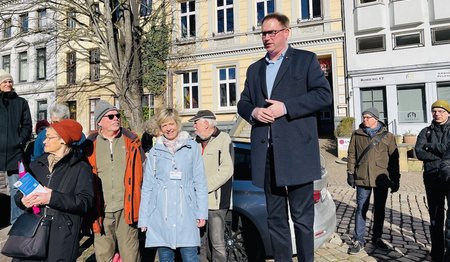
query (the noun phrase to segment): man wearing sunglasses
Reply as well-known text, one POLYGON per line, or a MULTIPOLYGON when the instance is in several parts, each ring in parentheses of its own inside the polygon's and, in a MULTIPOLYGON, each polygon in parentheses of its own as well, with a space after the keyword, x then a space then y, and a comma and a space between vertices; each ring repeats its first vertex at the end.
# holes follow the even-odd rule
POLYGON ((94 245, 96 261, 112 261, 117 249, 122 258, 128 261, 140 261, 138 234, 136 226, 140 202, 144 153, 141 147, 141 142, 136 134, 121 126, 121 115, 115 107, 103 100, 99 100, 96 105, 94 113, 95 121, 98 130, 87 137, 85 150, 89 162, 93 168, 93 172, 97 175, 94 185, 97 211, 93 225, 94 237, 94 245))
POLYGON ((313 226, 314 218, 313 181, 321 178, 321 172, 316 113, 331 104, 332 99, 330 86, 323 73, 315 54, 307 51, 295 49, 288 45, 290 30, 289 18, 282 14, 274 13, 263 17, 261 31, 262 42, 267 52, 266 56, 248 67, 245 86, 238 104, 238 113, 252 125, 251 140, 251 159, 253 184, 264 188, 268 214, 268 225, 275 261, 292 261, 291 235, 288 220, 288 203, 294 223, 298 261, 312 262, 314 258, 314 237, 313 226))

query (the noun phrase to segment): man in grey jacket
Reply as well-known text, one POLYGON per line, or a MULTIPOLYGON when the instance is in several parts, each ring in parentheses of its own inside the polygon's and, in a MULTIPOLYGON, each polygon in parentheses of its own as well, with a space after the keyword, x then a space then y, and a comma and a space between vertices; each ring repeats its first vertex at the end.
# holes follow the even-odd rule
POLYGON ((196 140, 201 146, 208 188, 208 220, 204 231, 201 232, 202 241, 202 245, 200 249, 201 262, 210 261, 226 262, 226 252, 224 236, 225 222, 226 213, 231 203, 233 164, 230 153, 231 143, 231 137, 226 133, 222 132, 216 127, 217 123, 214 113, 208 110, 201 110, 193 117, 188 121, 193 122, 196 135, 196 140))
POLYGON ((399 156, 397 147, 393 133, 388 132, 386 126, 379 119, 379 111, 373 107, 365 110, 362 114, 363 121, 359 127, 352 135, 348 150, 347 179, 348 184, 357 190, 356 200, 357 204, 355 216, 355 226, 353 238, 353 244, 348 250, 348 254, 358 254, 364 247, 365 241, 366 215, 369 207, 370 197, 373 190, 374 196, 374 219, 372 231, 372 242, 377 248, 381 249, 388 250, 389 246, 382 240, 383 226, 385 215, 385 207, 388 194, 388 189, 391 188, 391 193, 398 191, 400 178, 399 167, 399 156))

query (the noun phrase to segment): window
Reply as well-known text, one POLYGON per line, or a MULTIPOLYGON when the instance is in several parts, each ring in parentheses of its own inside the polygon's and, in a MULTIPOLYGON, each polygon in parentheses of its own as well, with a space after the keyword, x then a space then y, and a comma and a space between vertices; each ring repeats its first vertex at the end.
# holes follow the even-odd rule
POLYGON ((322 12, 321 1, 323 0, 301 0, 300 6, 301 20, 310 20, 318 18, 322 18, 322 12))
POLYGON ((267 14, 276 12, 275 11, 275 0, 258 0, 256 1, 257 19, 257 25, 260 26, 261 26, 261 22, 262 20, 267 14))
POLYGON ((2 66, 5 71, 10 72, 10 67, 11 67, 10 63, 11 59, 10 61, 10 55, 4 55, 2 58, 2 65, 4 66, 2 66))
POLYGON ((92 81, 96 81, 100 79, 100 48, 90 49, 90 80, 92 81))
POLYGON ((217 2, 217 23, 218 27, 217 29, 218 33, 232 33, 234 30, 234 11, 233 0, 216 0, 217 2))
POLYGON ((76 14, 75 10, 71 10, 67 12, 67 27, 70 29, 74 29, 76 26, 76 14))
POLYGON ((441 27, 437 28, 433 28, 431 29, 432 37, 432 44, 434 45, 445 44, 449 44, 450 42, 450 27, 441 27))
POLYGON ((397 49, 409 47, 415 47, 424 46, 423 40, 423 36, 422 32, 416 32, 412 33, 393 34, 394 47, 392 48, 397 49))
POLYGON ((378 35, 380 36, 375 36, 360 38, 357 39, 357 53, 375 52, 380 51, 384 51, 386 50, 385 43, 385 36, 383 35, 378 35))
POLYGON ((21 15, 20 16, 20 27, 21 33, 27 33, 29 28, 28 27, 28 23, 29 19, 28 18, 28 14, 23 14, 21 15))
POLYGON ((12 34, 11 28, 12 30, 12 24, 11 19, 5 19, 3 25, 3 38, 11 38, 12 34))
POLYGON ((37 101, 37 121, 43 120, 47 120, 47 101, 45 100, 39 100, 41 101, 37 101))
POLYGON ((69 117, 70 119, 77 120, 77 105, 76 101, 68 101, 67 104, 68 102, 69 112, 70 116, 69 117))
POLYGON ((386 105, 384 101, 386 101, 385 96, 385 92, 384 87, 372 87, 374 88, 361 89, 361 111, 371 107, 374 107, 378 109, 380 114, 380 120, 385 122, 386 124, 386 114, 385 116, 386 109, 386 105))
POLYGON ((438 99, 444 99, 448 101, 450 101, 450 82, 443 82, 441 83, 437 83, 437 89, 438 99))
POLYGON ((152 11, 152 0, 141 0, 140 15, 141 16, 150 16, 152 11))
POLYGON ((143 108, 144 115, 144 119, 148 119, 152 116, 154 115, 154 102, 155 98, 153 94, 144 94, 141 99, 141 103, 143 108))
POLYGON ((19 82, 26 82, 28 79, 28 65, 27 52, 22 52, 20 53, 19 54, 19 82))
POLYGON ((98 98, 94 99, 90 99, 89 101, 89 105, 90 119, 89 130, 92 131, 96 130, 97 126, 95 124, 95 113, 94 115, 96 104, 100 99, 98 98))
POLYGON ((236 68, 234 67, 231 67, 227 68, 222 68, 218 70, 219 72, 219 95, 220 107, 225 107, 236 106, 237 101, 236 100, 236 68))
POLYGON ((46 48, 41 48, 36 50, 37 52, 37 59, 36 57, 37 63, 37 79, 40 80, 45 79, 46 77, 46 48))
POLYGON ((414 85, 401 85, 397 86, 398 111, 398 115, 399 123, 423 123, 427 122, 426 117, 424 90, 425 86, 424 84, 418 84, 414 85))
POLYGON ((42 9, 37 11, 38 13, 38 30, 43 30, 47 28, 47 11, 46 9, 42 9))
POLYGON ((360 4, 370 3, 374 2, 378 2, 380 0, 359 0, 360 4))
POLYGON ((96 23, 95 21, 99 22, 98 21, 98 20, 100 16, 100 10, 99 3, 93 3, 91 6, 91 10, 90 23, 92 27, 96 23))
POLYGON ((181 11, 181 37, 184 38, 195 37, 196 35, 196 31, 195 10, 195 1, 186 1, 188 2, 184 2, 180 3, 181 11))
POLYGON ((198 73, 197 71, 193 71, 191 72, 186 72, 182 74, 182 85, 184 101, 184 109, 194 109, 199 107, 198 103, 199 99, 198 88, 198 73))
POLYGON ((239 180, 243 180, 250 181, 252 180, 251 175, 251 163, 250 148, 249 146, 247 147, 235 147, 234 150, 234 179, 239 180))
POLYGON ((71 52, 67 54, 67 84, 75 84, 76 80, 76 54, 75 52, 71 52))

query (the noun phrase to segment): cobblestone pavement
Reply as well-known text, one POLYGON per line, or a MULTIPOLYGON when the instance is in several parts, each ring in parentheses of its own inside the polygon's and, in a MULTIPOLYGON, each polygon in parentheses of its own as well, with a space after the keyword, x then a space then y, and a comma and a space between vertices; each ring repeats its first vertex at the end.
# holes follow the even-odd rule
MULTIPOLYGON (((411 172, 403 173, 400 182, 400 190, 396 193, 390 194, 386 206, 386 216, 384 227, 383 239, 387 241, 392 248, 388 251, 379 251, 370 242, 370 236, 366 234, 367 243, 364 251, 356 255, 348 255, 347 250, 352 235, 354 223, 353 218, 356 205, 355 199, 357 191, 346 185, 346 165, 339 162, 335 155, 334 140, 321 139, 321 150, 324 157, 329 175, 329 190, 335 200, 337 212, 337 230, 329 242, 315 252, 315 261, 319 262, 332 261, 405 261, 429 261, 428 254, 430 249, 429 220, 425 194, 421 172, 411 172)), ((93 261, 92 256, 93 251, 91 239, 83 238, 81 244, 79 261, 93 261)), ((0 247, 4 242, 9 228, 0 230, 0 247)), ((371 208, 369 208, 368 216, 369 224, 366 229, 371 229, 372 217, 371 208)), ((0 262, 11 261, 0 255, 0 262)), ((272 261, 268 258, 267 262, 272 261)))

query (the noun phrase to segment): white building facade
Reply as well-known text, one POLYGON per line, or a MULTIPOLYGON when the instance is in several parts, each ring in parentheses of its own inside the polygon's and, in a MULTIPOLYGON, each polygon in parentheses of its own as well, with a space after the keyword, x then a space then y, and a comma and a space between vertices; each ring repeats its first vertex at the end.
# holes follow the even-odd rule
POLYGON ((400 135, 409 131, 416 134, 432 121, 431 104, 438 99, 450 99, 450 0, 350 0, 344 2, 346 42, 346 58, 348 94, 350 105, 350 115, 355 116, 357 125, 361 120, 361 112, 368 107, 376 107, 380 112, 380 117, 388 126, 390 131, 400 135))
POLYGON ((47 119, 47 107, 55 101, 56 75, 56 51, 55 28, 53 20, 53 12, 44 6, 40 6, 35 3, 31 4, 26 1, 9 1, 7 3, 0 5, 0 26, 1 30, 0 35, 0 67, 12 74, 14 81, 14 87, 18 95, 26 99, 29 105, 34 126, 36 122, 43 119, 47 119))

